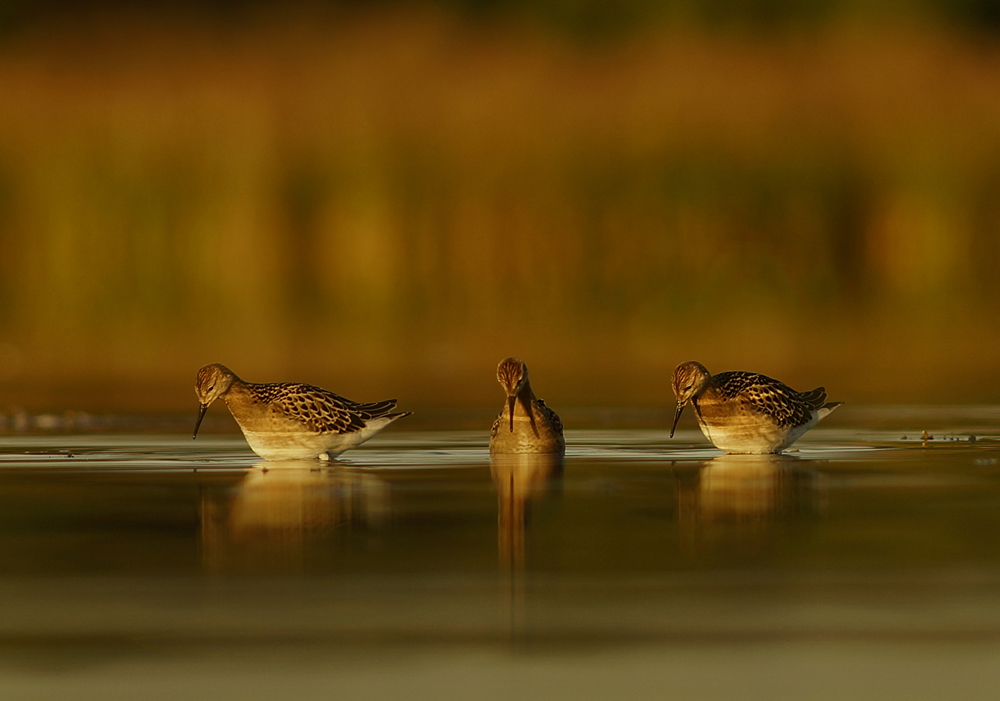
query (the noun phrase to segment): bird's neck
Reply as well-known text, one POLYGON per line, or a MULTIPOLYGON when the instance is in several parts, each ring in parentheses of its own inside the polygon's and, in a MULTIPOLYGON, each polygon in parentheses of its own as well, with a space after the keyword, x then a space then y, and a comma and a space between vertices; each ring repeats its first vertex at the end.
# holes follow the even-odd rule
POLYGON ((234 399, 238 400, 244 397, 248 394, 248 383, 243 382, 239 377, 234 377, 232 382, 227 390, 223 393, 219 395, 228 405, 234 399))
POLYGON ((521 389, 517 394, 518 399, 526 403, 529 403, 536 399, 529 382, 525 382, 521 389))

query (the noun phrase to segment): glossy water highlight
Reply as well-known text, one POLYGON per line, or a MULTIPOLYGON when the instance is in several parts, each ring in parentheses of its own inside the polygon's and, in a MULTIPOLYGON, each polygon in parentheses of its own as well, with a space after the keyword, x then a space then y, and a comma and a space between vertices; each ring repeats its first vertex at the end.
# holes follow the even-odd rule
POLYGON ((0 441, 0 687, 6 697, 72 692, 75 698, 166 697, 214 690, 215 697, 264 698, 279 692, 317 699, 335 690, 363 695, 502 698, 514 687, 525 698, 606 698, 611 692, 646 699, 681 690, 685 698, 838 698, 879 688, 884 698, 934 698, 946 688, 967 698, 987 698, 995 687, 1000 635, 1000 436, 994 409, 943 412, 912 409, 843 412, 857 425, 815 429, 785 456, 723 456, 691 429, 669 442, 666 431, 569 431, 566 459, 489 458, 486 432, 397 432, 381 436, 334 462, 260 463, 237 437, 135 436, 5 436, 0 441))

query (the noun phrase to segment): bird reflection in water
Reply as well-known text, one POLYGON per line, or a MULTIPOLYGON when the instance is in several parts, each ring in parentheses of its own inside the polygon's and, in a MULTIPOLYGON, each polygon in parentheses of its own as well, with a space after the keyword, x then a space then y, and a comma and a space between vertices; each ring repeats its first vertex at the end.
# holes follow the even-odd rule
POLYGON ((683 548, 693 554, 733 547, 740 551, 757 552, 768 544, 777 526, 790 522, 800 525, 803 521, 815 516, 822 510, 823 492, 821 476, 809 467, 810 462, 786 455, 721 455, 705 463, 691 479, 681 481, 678 487, 678 515, 683 548))
POLYGON ((389 486, 377 477, 336 466, 321 466, 314 460, 257 463, 236 486, 220 490, 205 490, 201 502, 201 538, 204 568, 211 572, 302 571, 307 561, 310 547, 336 536, 339 532, 358 528, 375 529, 387 523, 389 518, 389 486))
POLYGON ((530 519, 531 506, 561 487, 564 464, 563 455, 547 453, 491 454, 491 472, 497 492, 498 516, 498 550, 501 575, 502 607, 506 615, 508 634, 512 637, 524 628, 524 583, 523 578, 525 565, 526 529, 530 519))

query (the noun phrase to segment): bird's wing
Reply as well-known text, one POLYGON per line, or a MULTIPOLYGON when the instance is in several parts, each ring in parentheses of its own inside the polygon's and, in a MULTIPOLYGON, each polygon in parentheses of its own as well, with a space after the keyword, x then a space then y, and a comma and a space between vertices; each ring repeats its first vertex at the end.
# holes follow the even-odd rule
POLYGON ((799 397, 808 404, 817 409, 822 407, 826 404, 827 394, 824 387, 819 387, 810 391, 799 394, 799 397))
POLYGON ((255 384, 250 387, 256 397, 277 406, 288 417, 302 422, 311 430, 321 433, 348 433, 361 430, 369 420, 385 415, 395 407, 395 400, 365 404, 357 403, 318 387, 306 384, 290 383, 277 383, 273 384, 255 384))
POLYGON ((363 415, 367 415, 371 418, 377 418, 387 416, 397 406, 397 399, 390 399, 376 402, 366 403, 356 403, 349 400, 343 400, 354 407, 354 409, 363 415))
POLYGON ((543 399, 536 399, 537 404, 542 412, 546 417, 554 432, 559 435, 563 435, 563 426, 559 417, 555 411, 545 405, 543 399))
POLYGON ((777 380, 761 374, 735 371, 713 375, 713 385, 724 398, 745 401, 752 408, 773 418, 779 426, 797 426, 805 424, 811 420, 816 407, 812 402, 812 396, 822 388, 803 395, 777 380))

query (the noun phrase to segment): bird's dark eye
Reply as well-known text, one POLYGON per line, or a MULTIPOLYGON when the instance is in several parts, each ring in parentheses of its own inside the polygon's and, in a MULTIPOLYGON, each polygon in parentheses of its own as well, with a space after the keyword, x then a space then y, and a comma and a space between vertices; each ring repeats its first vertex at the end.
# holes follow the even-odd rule
POLYGON ((692 385, 687 385, 689 386, 685 387, 685 390, 689 390, 692 389, 692 385))
POLYGON ((214 390, 214 385, 213 385, 209 387, 208 390, 210 392, 214 390))

